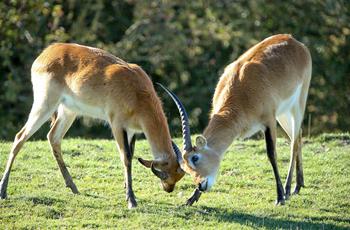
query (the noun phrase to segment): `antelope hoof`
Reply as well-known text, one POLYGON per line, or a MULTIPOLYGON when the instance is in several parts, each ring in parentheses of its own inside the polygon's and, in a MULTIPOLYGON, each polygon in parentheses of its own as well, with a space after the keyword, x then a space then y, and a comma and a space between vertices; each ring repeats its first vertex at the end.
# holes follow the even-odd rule
POLYGON ((289 199, 291 195, 290 193, 291 192, 285 194, 285 200, 288 200, 289 199))
POLYGON ((278 199, 277 201, 276 199, 275 205, 277 206, 281 206, 285 204, 285 199, 278 199))
POLYGON ((187 206, 191 206, 194 204, 192 203, 198 202, 199 199, 201 195, 201 191, 197 188, 196 188, 191 197, 187 200, 186 205, 187 206))
POLYGON ((1 191, 0 196, 0 200, 5 199, 7 198, 7 194, 6 191, 1 191))
POLYGON ((74 194, 80 194, 75 184, 73 183, 69 185, 66 186, 69 187, 74 194))
POLYGON ((303 187, 305 186, 298 185, 296 185, 294 190, 293 195, 298 195, 302 186, 303 187))
POLYGON ((126 196, 126 200, 128 203, 128 207, 129 209, 136 208, 137 206, 137 204, 135 196, 132 190, 128 191, 127 190, 126 196))
POLYGON ((286 186, 285 189, 285 200, 288 200, 290 198, 291 194, 291 190, 290 186, 286 186))
POLYGON ((128 209, 132 209, 137 207, 137 203, 134 197, 130 197, 127 199, 128 203, 128 209))
POLYGON ((0 199, 6 199, 7 197, 7 193, 6 188, 3 183, 0 183, 0 199))

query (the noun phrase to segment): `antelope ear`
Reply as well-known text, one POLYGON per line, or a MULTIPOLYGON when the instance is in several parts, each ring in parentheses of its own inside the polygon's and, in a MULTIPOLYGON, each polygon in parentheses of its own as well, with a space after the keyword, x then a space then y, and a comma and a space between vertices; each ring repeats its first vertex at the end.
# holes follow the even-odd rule
POLYGON ((196 146, 198 149, 202 149, 207 145, 207 141, 205 137, 201 135, 199 136, 197 136, 196 139, 196 146))
POLYGON ((138 161, 147 168, 151 168, 151 166, 153 162, 152 160, 145 160, 141 158, 138 158, 138 161))

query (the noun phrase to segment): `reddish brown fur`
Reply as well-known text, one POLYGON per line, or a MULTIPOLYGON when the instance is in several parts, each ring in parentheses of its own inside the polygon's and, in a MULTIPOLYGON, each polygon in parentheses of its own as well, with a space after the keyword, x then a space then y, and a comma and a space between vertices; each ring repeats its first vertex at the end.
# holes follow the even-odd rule
MULTIPOLYGON (((62 172, 68 186, 72 187, 73 183, 61 157, 60 147, 60 142, 66 132, 77 115, 86 115, 105 120, 109 123, 120 150, 126 170, 125 175, 130 178, 126 182, 130 188, 128 198, 133 197, 131 186, 131 172, 127 172, 131 166, 131 160, 125 149, 123 132, 127 132, 129 139, 136 132, 144 132, 151 145, 153 154, 157 161, 157 169, 163 171, 170 176, 162 182, 164 189, 169 192, 173 190, 175 183, 183 177, 184 173, 181 171, 171 144, 171 139, 165 115, 162 108, 161 102, 154 89, 152 82, 145 72, 138 65, 128 63, 100 49, 73 44, 56 43, 46 48, 34 62, 32 66, 32 79, 34 95, 34 101, 31 114, 24 129, 26 135, 22 135, 15 140, 14 146, 21 146, 42 124, 59 107, 58 117, 53 117, 53 126, 48 137, 59 166, 67 171, 62 172)), ((20 149, 14 147, 15 151, 11 151, 6 171, 10 171, 14 158, 20 149)), ((130 207, 136 206, 136 201, 131 201, 130 207)), ((5 196, 7 184, 1 195, 5 196)), ((1 181, 8 181, 8 177, 1 181)))
POLYGON ((172 153, 170 135, 165 116, 159 99, 156 94, 151 81, 145 72, 137 65, 127 63, 101 50, 97 53, 85 47, 72 44, 65 44, 57 43, 46 48, 35 62, 40 63, 39 67, 33 64, 33 71, 38 72, 46 72, 53 73, 54 79, 62 85, 64 90, 68 92, 74 97, 78 97, 84 100, 89 105, 102 107, 109 111, 109 116, 114 119, 118 119, 129 126, 137 129, 148 128, 147 132, 151 133, 158 150, 172 153), (161 134, 161 136, 155 135, 156 134, 161 134))
MULTIPOLYGON (((255 45, 242 55, 233 63, 227 66, 217 85, 213 99, 212 110, 209 123, 202 136, 205 136, 199 140, 206 141, 206 145, 202 148, 194 148, 193 152, 184 153, 184 167, 185 171, 193 175, 197 184, 203 181, 211 175, 216 174, 223 154, 235 138, 240 137, 245 137, 245 134, 250 134, 250 130, 255 127, 270 127, 274 139, 275 133, 277 111, 282 104, 294 94, 300 85, 301 91, 299 101, 296 101, 290 113, 295 117, 297 121, 296 130, 299 130, 303 115, 311 76, 311 58, 308 50, 304 45, 297 41, 290 35, 283 34, 270 37, 255 45), (201 157, 195 168, 191 163, 191 157, 197 154, 201 157)), ((299 140, 296 134, 290 131, 287 124, 279 121, 293 142, 299 140)), ((294 164, 294 156, 291 163, 294 164)), ((279 118, 283 121, 283 116, 279 118)), ((298 150, 292 150, 294 153, 298 150)))
POLYGON ((138 66, 134 64, 130 64, 100 49, 91 49, 73 44, 64 44, 58 43, 50 46, 34 61, 40 63, 39 69, 33 64, 34 71, 54 73, 54 77, 56 81, 63 85, 65 91, 69 92, 74 97, 78 97, 88 104, 94 106, 103 108, 108 112, 111 121, 113 120, 127 128, 128 127, 145 132, 156 158, 162 158, 170 163, 165 170, 170 172, 171 176, 168 181, 173 184, 180 179, 183 175, 176 173, 178 166, 176 159, 171 146, 171 139, 166 118, 161 105, 161 102, 156 93, 150 79, 144 71, 138 66))
POLYGON ((244 123, 249 123, 254 120, 267 124, 275 111, 278 103, 277 99, 282 99, 287 97, 293 93, 296 85, 304 82, 308 85, 310 80, 301 75, 296 75, 300 78, 290 78, 289 75, 284 73, 301 70, 305 69, 310 63, 307 48, 302 45, 289 35, 277 35, 261 42, 251 48, 237 60, 233 63, 235 65, 229 73, 221 77, 215 92, 213 100, 213 110, 211 116, 211 121, 205 131, 203 136, 217 136, 218 130, 232 129, 234 124, 234 130, 230 131, 237 134, 243 131, 239 124, 245 119, 244 123), (267 60, 264 50, 269 46, 280 43, 285 41, 289 42, 287 46, 283 48, 281 56, 267 60))

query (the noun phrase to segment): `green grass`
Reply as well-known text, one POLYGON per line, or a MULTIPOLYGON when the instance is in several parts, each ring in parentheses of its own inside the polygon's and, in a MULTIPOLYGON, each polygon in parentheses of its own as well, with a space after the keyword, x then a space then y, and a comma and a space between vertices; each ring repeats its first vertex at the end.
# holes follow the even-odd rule
MULTIPOLYGON (((262 140, 235 141, 228 150, 220 168, 220 174, 216 184, 211 192, 203 194, 199 202, 192 207, 182 206, 195 188, 189 175, 177 184, 176 190, 169 194, 162 190, 158 179, 135 160, 133 166, 134 189, 138 202, 138 208, 128 211, 123 188, 123 170, 114 142, 109 140, 66 139, 63 143, 64 158, 81 195, 74 195, 64 186, 64 182, 46 141, 37 141, 27 142, 15 161, 8 188, 8 199, 0 201, 0 229, 76 228, 127 229, 200 229, 204 228, 217 229, 277 229, 350 229, 350 134, 326 134, 304 142, 303 157, 306 188, 302 189, 300 195, 294 196, 283 206, 274 207, 274 201, 276 197, 274 176, 265 152, 265 146, 262 140)), ((281 137, 278 141, 278 160, 280 172, 284 182, 289 164, 289 143, 281 137)), ((135 157, 152 158, 147 141, 137 141, 136 146, 135 157)), ((11 144, 10 142, 0 142, 0 171, 3 172, 11 144)))

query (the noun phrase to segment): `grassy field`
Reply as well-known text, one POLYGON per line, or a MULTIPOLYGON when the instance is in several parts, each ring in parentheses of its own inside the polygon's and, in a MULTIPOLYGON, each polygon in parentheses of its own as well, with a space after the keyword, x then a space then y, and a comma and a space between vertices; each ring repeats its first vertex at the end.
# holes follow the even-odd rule
MULTIPOLYGON (((10 179, 7 200, 0 200, 0 229, 94 228, 145 229, 254 229, 258 228, 267 229, 350 229, 350 134, 339 135, 327 134, 305 141, 303 149, 304 171, 306 188, 302 189, 300 195, 294 196, 283 206, 274 207, 274 202, 276 195, 273 173, 265 152, 265 146, 262 140, 235 141, 227 152, 221 167, 217 183, 211 192, 203 194, 199 202, 192 207, 182 206, 195 188, 189 175, 177 184, 176 190, 169 194, 162 191, 158 179, 135 160, 133 166, 134 190, 138 200, 138 208, 128 211, 124 195, 122 166, 114 142, 109 140, 66 139, 63 144, 64 157, 81 195, 74 195, 64 186, 64 182, 46 141, 33 141, 26 143, 16 160, 10 179)), ((284 179, 287 173, 289 161, 289 143, 281 137, 278 141, 278 159, 280 172, 284 179)), ((151 158, 148 142, 144 141, 136 142, 135 158, 140 157, 151 158)), ((10 142, 0 142, 0 172, 3 172, 11 144, 10 142)))

